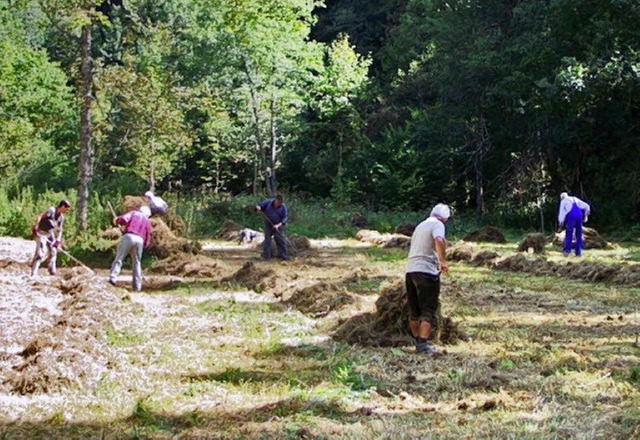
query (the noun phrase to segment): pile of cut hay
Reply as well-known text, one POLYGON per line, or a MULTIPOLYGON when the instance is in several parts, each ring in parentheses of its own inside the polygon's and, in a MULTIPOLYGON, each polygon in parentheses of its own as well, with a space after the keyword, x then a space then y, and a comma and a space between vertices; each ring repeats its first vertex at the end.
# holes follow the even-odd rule
MULTIPOLYGON (((380 295, 375 304, 377 310, 373 313, 366 313, 355 316, 339 325, 333 335, 334 339, 343 340, 350 343, 356 343, 364 345, 387 346, 410 345, 413 341, 409 327, 409 314, 405 290, 403 281, 399 280, 382 286, 380 295)), ((465 337, 460 331, 457 325, 450 318, 442 316, 438 310, 436 328, 432 330, 431 339, 444 344, 454 344, 460 339, 465 337)))
POLYGON ((545 252, 546 242, 547 242, 546 238, 543 234, 539 233, 527 234, 519 244, 517 248, 518 252, 528 252, 529 249, 532 249, 535 254, 541 254, 545 252))
POLYGON ((319 316, 323 316, 348 304, 352 304, 354 301, 353 297, 349 295, 345 288, 332 283, 324 282, 318 282, 318 283, 296 290, 293 294, 285 303, 304 313, 319 316))
POLYGON ((480 242, 506 243, 506 239, 500 230, 494 227, 490 226, 485 226, 480 229, 467 234, 463 237, 463 241, 480 242))
MULTIPOLYGON (((594 228, 583 227, 583 248, 588 250, 589 249, 612 249, 613 245, 605 240, 594 228)), ((558 247, 562 247, 566 235, 566 231, 564 231, 555 234, 552 242, 554 246, 558 247)))
POLYGON ((201 255, 196 255, 189 253, 179 252, 173 254, 162 260, 157 261, 149 268, 149 272, 154 273, 188 277, 203 277, 216 278, 225 272, 225 267, 220 261, 201 255))

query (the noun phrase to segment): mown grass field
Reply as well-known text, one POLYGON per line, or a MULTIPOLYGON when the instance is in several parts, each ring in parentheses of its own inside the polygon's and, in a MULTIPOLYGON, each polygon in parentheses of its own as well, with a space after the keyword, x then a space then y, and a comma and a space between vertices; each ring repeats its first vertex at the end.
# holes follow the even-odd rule
MULTIPOLYGON (((454 262, 442 286, 443 312, 459 323, 469 340, 442 347, 442 355, 433 358, 414 354, 412 347, 381 347, 352 345, 330 337, 340 323, 366 311, 372 311, 381 286, 403 276, 406 251, 363 246, 352 239, 326 243, 308 256, 285 263, 259 261, 256 250, 209 244, 210 254, 233 271, 249 261, 289 282, 283 291, 322 282, 335 282, 353 301, 320 316, 302 312, 284 296, 250 290, 239 283, 194 278, 156 290, 134 293, 118 289, 130 314, 107 333, 108 343, 122 358, 118 368, 106 371, 95 389, 89 391, 73 386, 60 393, 16 397, 0 430, 0 438, 279 438, 366 438, 385 439, 434 438, 627 439, 640 437, 640 289, 493 270, 454 262), (359 270, 358 278, 348 277, 359 270)), ((585 258, 612 264, 623 260, 637 265, 638 247, 628 246, 609 251, 587 252, 585 258)), ((483 245, 505 251, 515 248, 513 243, 501 246, 483 245)), ((553 249, 548 257, 562 262, 560 254, 553 249)))

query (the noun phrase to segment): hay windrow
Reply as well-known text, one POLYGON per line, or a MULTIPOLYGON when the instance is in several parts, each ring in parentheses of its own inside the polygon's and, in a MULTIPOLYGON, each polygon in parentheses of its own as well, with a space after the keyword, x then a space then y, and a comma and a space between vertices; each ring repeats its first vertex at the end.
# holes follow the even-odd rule
POLYGON ((52 293, 56 291, 62 294, 61 299, 48 316, 47 325, 27 339, 13 341, 24 348, 9 357, 0 372, 0 383, 11 392, 22 394, 51 393, 69 387, 81 387, 91 389, 97 384, 104 372, 116 364, 116 356, 107 343, 106 333, 123 317, 124 312, 119 298, 115 293, 104 281, 74 271, 70 271, 63 274, 52 286, 52 293))
POLYGON ((582 260, 576 263, 571 262, 564 264, 559 264, 548 260, 544 258, 528 258, 522 254, 515 254, 493 262, 492 269, 529 273, 542 276, 559 276, 567 278, 592 282, 605 282, 614 284, 627 285, 635 287, 640 287, 640 265, 636 264, 616 264, 610 265, 582 260))
POLYGON ((226 268, 220 261, 201 255, 196 255, 189 253, 177 252, 162 260, 157 261, 149 268, 149 272, 153 273, 170 275, 187 277, 194 276, 216 278, 225 272, 226 268))
POLYGON ((285 303, 304 313, 311 314, 315 316, 324 316, 330 312, 338 309, 354 302, 353 297, 347 293, 346 289, 333 283, 324 282, 320 282, 297 290, 285 303))
POLYGON ((494 227, 490 226, 485 226, 480 229, 467 234, 463 238, 464 241, 479 242, 506 243, 506 239, 500 230, 494 227))
POLYGON ((237 282, 257 292, 263 292, 265 284, 264 283, 269 281, 268 279, 277 277, 273 269, 262 269, 258 267, 252 262, 247 262, 234 274, 221 280, 224 282, 237 282))

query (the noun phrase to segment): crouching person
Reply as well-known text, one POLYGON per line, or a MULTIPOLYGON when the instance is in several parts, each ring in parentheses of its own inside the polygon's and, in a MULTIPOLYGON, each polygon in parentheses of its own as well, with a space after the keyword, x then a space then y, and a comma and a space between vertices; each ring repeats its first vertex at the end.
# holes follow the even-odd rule
POLYGON ((136 210, 130 211, 114 219, 115 224, 124 226, 123 234, 119 242, 115 259, 111 267, 109 278, 109 283, 115 285, 118 277, 122 268, 123 260, 130 254, 132 261, 132 289, 135 291, 140 291, 142 286, 142 272, 141 261, 143 253, 143 249, 148 247, 151 242, 151 225, 148 219, 151 215, 151 211, 147 206, 143 206, 136 210))
POLYGON ((36 245, 35 255, 32 260, 31 267, 31 275, 34 276, 38 274, 39 267, 44 260, 47 251, 49 255, 48 264, 48 271, 50 275, 55 276, 57 272, 56 262, 57 258, 57 250, 61 243, 63 230, 64 214, 72 208, 70 202, 66 200, 61 200, 57 207, 50 206, 45 212, 39 214, 36 218, 33 227, 33 234, 36 245))

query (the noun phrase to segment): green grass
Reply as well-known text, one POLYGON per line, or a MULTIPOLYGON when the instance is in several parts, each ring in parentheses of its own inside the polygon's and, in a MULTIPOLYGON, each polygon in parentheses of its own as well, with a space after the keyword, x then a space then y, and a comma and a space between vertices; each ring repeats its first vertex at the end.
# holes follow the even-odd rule
MULTIPOLYGON (((342 314, 314 320, 266 292, 256 294, 237 284, 202 280, 168 290, 142 293, 133 319, 121 329, 107 331, 109 345, 118 350, 125 363, 109 371, 87 398, 70 391, 43 409, 35 401, 24 404, 29 426, 4 425, 11 439, 27 432, 32 437, 86 438, 99 437, 104 429, 106 438, 195 438, 213 433, 221 438, 536 438, 632 438, 640 427, 640 350, 634 345, 640 310, 639 289, 489 270, 455 262, 442 287, 443 308, 472 339, 446 348, 444 356, 427 358, 414 355, 412 347, 370 347, 333 340, 328 335, 338 322, 364 312, 351 304, 342 314)), ((370 268, 372 275, 344 285, 354 293, 372 293, 404 270, 406 250, 372 248, 342 249, 317 259, 342 264, 335 267, 284 266, 283 277, 295 272, 298 281, 342 280, 351 275, 355 255, 364 255, 357 263, 370 268)), ((616 261, 613 251, 597 255, 606 261, 616 261)), ((368 301, 373 311, 374 295, 357 295, 368 301)))

